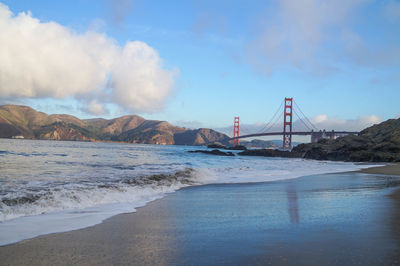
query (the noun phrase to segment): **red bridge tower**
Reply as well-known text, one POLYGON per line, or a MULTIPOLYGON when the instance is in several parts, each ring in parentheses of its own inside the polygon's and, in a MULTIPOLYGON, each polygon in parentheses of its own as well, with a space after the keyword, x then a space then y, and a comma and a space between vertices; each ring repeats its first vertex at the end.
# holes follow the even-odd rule
POLYGON ((283 144, 282 148, 285 149, 291 149, 292 147, 292 120, 293 102, 293 98, 285 98, 284 120, 283 137, 283 144))
POLYGON ((234 117, 234 130, 233 145, 235 146, 239 145, 239 117, 234 117))

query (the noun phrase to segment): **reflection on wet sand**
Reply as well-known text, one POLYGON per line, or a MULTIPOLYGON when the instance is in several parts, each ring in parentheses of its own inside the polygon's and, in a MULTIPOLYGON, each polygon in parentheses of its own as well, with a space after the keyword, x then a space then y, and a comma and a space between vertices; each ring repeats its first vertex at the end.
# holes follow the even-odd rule
POLYGON ((290 219, 290 223, 294 224, 298 224, 300 220, 299 213, 298 204, 298 200, 296 188, 292 185, 294 184, 290 184, 286 187, 286 191, 288 202, 288 211, 290 219))

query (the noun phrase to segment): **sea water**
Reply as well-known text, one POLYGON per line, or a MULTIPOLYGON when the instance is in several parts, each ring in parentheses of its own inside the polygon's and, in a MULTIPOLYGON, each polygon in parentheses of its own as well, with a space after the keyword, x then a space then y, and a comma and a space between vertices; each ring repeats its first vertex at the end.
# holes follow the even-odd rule
POLYGON ((240 156, 229 157, 209 155, 198 153, 188 153, 189 150, 206 148, 202 147, 149 145, 114 143, 102 143, 0 139, 0 246, 40 235, 57 232, 69 231, 94 225, 113 215, 135 211, 139 207, 184 187, 215 183, 233 183, 268 182, 310 175, 355 170, 367 166, 350 163, 296 159, 240 156))

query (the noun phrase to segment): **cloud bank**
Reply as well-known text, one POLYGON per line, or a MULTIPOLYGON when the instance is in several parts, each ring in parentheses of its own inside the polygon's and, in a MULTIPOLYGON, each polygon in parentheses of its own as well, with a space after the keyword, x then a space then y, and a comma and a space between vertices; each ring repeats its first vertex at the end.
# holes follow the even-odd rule
POLYGON ((341 119, 337 118, 329 117, 325 114, 321 114, 311 119, 311 121, 318 129, 335 130, 359 131, 364 129, 375 124, 382 122, 381 118, 375 115, 367 116, 360 116, 355 119, 341 119))
POLYGON ((0 3, 0 98, 6 99, 41 98, 54 98, 58 99, 73 98, 83 102, 86 111, 95 114, 106 113, 105 104, 112 103, 125 110, 141 113, 148 113, 162 110, 172 92, 177 71, 163 68, 163 62, 156 51, 145 43, 138 41, 127 42, 122 48, 115 40, 103 34, 89 31, 83 34, 79 34, 55 22, 42 22, 32 16, 31 12, 14 15, 4 4, 0 3))

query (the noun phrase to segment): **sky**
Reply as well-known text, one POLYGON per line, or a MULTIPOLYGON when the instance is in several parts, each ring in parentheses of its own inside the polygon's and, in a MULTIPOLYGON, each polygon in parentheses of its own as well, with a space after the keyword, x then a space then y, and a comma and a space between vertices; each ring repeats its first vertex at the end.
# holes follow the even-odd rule
MULTIPOLYGON (((55 1, 45 0, 0 0, 0 104, 24 104, 46 113, 66 113, 82 118, 112 118, 127 114, 138 114, 148 119, 165 120, 173 124, 190 128, 207 127, 231 132, 234 117, 239 116, 244 129, 259 131, 273 117, 285 97, 292 97, 305 115, 318 129, 358 130, 387 119, 400 117, 400 1, 346 0, 325 1, 321 0, 246 0, 185 0, 180 1, 108 0, 55 1)), ((300 129, 301 123, 295 123, 300 129)))

